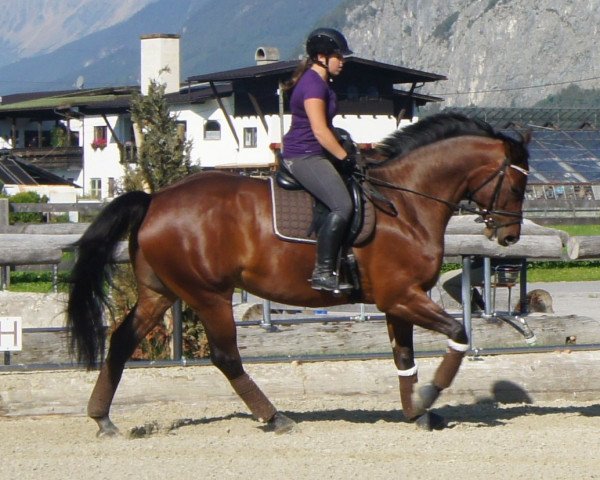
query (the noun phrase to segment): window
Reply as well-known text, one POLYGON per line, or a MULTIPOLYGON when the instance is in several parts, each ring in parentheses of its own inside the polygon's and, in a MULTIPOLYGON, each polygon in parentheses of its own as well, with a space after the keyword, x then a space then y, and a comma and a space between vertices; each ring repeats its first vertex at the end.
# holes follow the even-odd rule
POLYGON ((204 130, 204 140, 221 140, 221 127, 219 121, 210 120, 205 123, 204 130))
POLYGON ((247 148, 256 148, 257 146, 257 128, 255 127, 247 127, 243 129, 244 137, 244 147, 247 148))
POLYGON ((110 177, 108 179, 108 197, 111 198, 115 197, 116 188, 116 184, 115 179, 116 178, 110 177))
POLYGON ((102 191, 101 192, 102 183, 100 178, 93 178, 91 179, 90 180, 90 193, 91 197, 100 199, 102 191))
POLYGON ((92 147, 96 150, 98 148, 103 149, 107 144, 107 126, 94 126, 94 138, 92 143, 92 147))
POLYGON ((95 126, 94 129, 94 140, 101 140, 99 139, 107 140, 107 127, 105 126, 95 126))
POLYGON ((177 121, 176 124, 177 131, 177 135, 179 139, 182 143, 185 142, 186 138, 187 126, 187 122, 183 121, 177 121))

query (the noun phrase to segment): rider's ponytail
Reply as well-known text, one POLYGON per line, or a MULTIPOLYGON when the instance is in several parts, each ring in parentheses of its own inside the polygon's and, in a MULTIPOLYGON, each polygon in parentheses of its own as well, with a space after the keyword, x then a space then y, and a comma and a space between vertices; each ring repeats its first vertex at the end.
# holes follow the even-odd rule
POLYGON ((283 88, 284 92, 288 92, 292 90, 296 85, 302 76, 312 65, 313 61, 307 57, 303 59, 294 72, 290 80, 283 83, 283 88))

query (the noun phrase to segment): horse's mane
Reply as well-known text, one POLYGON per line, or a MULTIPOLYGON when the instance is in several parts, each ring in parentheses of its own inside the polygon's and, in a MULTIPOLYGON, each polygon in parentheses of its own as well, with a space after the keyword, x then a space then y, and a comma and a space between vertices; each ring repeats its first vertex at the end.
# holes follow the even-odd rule
POLYGON ((494 130, 488 123, 477 119, 473 119, 458 113, 439 113, 425 118, 400 130, 396 131, 385 138, 375 147, 376 152, 386 160, 402 156, 418 148, 444 139, 467 135, 481 136, 511 141, 512 139, 494 130))

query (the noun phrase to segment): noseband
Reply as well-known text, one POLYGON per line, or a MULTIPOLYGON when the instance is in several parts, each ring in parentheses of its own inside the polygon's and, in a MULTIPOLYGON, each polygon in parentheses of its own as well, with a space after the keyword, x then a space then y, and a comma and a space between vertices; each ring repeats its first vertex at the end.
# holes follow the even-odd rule
POLYGON ((489 204, 488 208, 480 209, 473 209, 473 213, 481 216, 483 221, 487 228, 495 230, 515 224, 521 224, 523 217, 522 213, 518 213, 500 210, 494 208, 498 201, 503 183, 506 176, 506 172, 508 168, 512 168, 526 176, 530 173, 523 168, 516 165, 512 165, 509 159, 505 158, 501 166, 477 188, 467 194, 467 199, 474 202, 474 195, 495 179, 498 178, 494 188, 494 192, 489 204), (498 215, 510 217, 514 217, 514 220, 503 223, 498 223, 491 215, 498 215))

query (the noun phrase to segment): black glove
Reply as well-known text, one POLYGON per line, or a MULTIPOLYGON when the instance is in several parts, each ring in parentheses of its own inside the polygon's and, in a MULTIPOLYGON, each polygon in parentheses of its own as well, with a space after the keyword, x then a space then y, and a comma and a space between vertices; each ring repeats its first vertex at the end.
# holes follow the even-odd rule
POLYGON ((349 176, 355 171, 357 163, 357 154, 351 153, 346 155, 343 160, 337 160, 335 163, 337 170, 343 175, 349 176))

